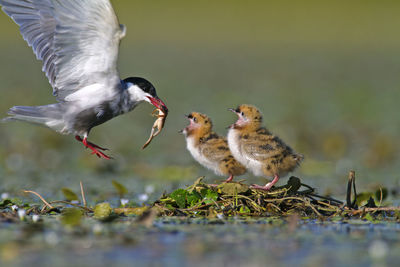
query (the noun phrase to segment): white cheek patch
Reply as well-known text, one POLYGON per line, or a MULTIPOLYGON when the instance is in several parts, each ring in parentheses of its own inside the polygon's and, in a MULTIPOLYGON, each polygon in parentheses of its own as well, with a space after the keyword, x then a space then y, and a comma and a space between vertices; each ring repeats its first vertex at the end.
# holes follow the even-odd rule
POLYGON ((140 88, 136 85, 131 84, 133 83, 128 83, 128 89, 130 97, 133 102, 138 102, 145 101, 151 103, 148 97, 149 96, 151 96, 147 93, 146 93, 140 88))

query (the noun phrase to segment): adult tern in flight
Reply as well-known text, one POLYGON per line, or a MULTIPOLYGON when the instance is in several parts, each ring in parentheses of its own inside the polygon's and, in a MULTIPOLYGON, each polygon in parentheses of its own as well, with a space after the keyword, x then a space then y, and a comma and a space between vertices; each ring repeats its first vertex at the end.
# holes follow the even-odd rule
POLYGON ((89 132, 92 128, 120 115, 132 110, 141 102, 148 102, 164 112, 168 112, 166 105, 158 97, 154 86, 144 78, 132 77, 121 80, 117 69, 117 60, 120 41, 125 35, 126 29, 124 25, 120 25, 109 0, 0 0, 1 9, 18 24, 23 37, 32 48, 37 58, 43 62, 43 69, 52 87, 57 103, 43 106, 15 106, 10 109, 6 121, 11 120, 25 121, 46 126, 62 134, 73 134, 77 140, 83 143, 85 147, 90 149, 99 157, 110 159, 107 155, 100 151, 105 149, 92 143, 87 140, 89 132))

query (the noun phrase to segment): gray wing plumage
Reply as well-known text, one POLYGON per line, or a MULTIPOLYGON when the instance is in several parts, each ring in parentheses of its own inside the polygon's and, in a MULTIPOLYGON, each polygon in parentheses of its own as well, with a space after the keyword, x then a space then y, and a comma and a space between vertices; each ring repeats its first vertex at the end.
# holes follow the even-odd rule
POLYGON ((117 68, 117 63, 119 44, 125 33, 125 27, 119 24, 109 0, 0 0, 3 11, 13 19, 20 27, 20 31, 23 37, 32 48, 38 59, 43 61, 43 70, 53 88, 53 93, 59 101, 64 101, 65 97, 74 92, 95 83, 107 83, 106 80, 119 80, 117 68))

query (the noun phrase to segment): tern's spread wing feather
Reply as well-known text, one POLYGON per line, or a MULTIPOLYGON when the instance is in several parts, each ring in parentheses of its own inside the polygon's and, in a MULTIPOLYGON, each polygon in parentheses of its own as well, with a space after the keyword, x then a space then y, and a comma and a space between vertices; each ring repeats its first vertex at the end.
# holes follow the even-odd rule
POLYGON ((25 40, 32 48, 38 59, 43 61, 43 66, 42 70, 46 73, 51 85, 54 87, 56 73, 55 72, 55 59, 53 43, 55 31, 57 23, 54 17, 54 10, 52 1, 48 0, 34 1, 30 1, 0 0, 0 2, 3 11, 13 19, 20 27, 21 34, 25 40))
POLYGON ((116 66, 120 39, 125 35, 124 27, 120 26, 109 0, 0 0, 3 11, 13 19, 20 27, 21 34, 32 48, 38 59, 43 60, 43 69, 53 88, 53 92, 59 101, 64 101, 66 96, 80 89, 95 83, 119 80, 116 66))

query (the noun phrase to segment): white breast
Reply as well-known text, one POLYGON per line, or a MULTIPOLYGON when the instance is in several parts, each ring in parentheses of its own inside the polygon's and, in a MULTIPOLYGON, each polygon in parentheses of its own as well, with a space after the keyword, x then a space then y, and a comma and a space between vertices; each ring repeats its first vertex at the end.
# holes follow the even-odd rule
POLYGON ((240 146, 239 137, 238 131, 237 131, 234 129, 230 129, 228 132, 227 137, 228 145, 231 152, 235 159, 241 163, 241 164, 246 165, 247 161, 247 160, 242 154, 240 146))
POLYGON ((262 162, 254 160, 255 159, 248 158, 248 161, 246 165, 245 165, 248 169, 252 171, 255 176, 265 176, 262 169, 263 169, 263 166, 262 162))
POLYGON ((201 152, 198 145, 195 144, 195 142, 194 138, 188 137, 187 139, 186 137, 187 144, 187 148, 195 160, 205 167, 213 171, 218 175, 224 175, 220 172, 219 167, 219 162, 213 161, 211 161, 204 156, 201 152))
POLYGON ((249 170, 253 172, 254 175, 258 176, 262 176, 264 175, 262 169, 263 165, 260 161, 255 160, 248 155, 242 151, 238 131, 234 129, 229 129, 227 137, 228 145, 232 154, 236 160, 240 162, 243 165, 249 170))

